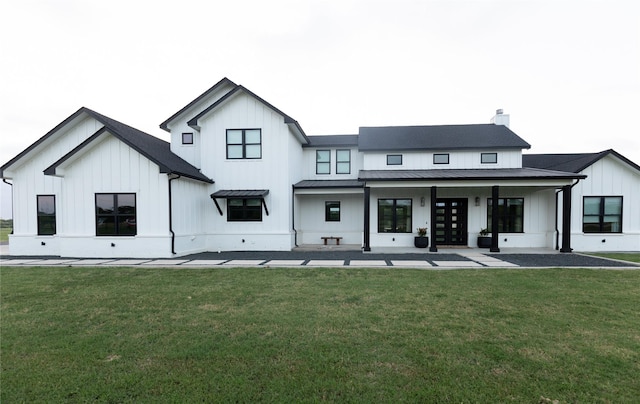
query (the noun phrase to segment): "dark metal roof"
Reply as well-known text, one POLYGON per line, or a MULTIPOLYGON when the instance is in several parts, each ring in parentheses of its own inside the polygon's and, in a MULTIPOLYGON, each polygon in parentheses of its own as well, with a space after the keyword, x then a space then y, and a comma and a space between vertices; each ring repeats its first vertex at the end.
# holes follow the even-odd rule
POLYGON ((581 179, 587 176, 578 174, 572 173, 531 168, 511 168, 509 169, 448 169, 426 170, 360 170, 359 175, 359 180, 372 181, 420 181, 429 180, 436 181, 459 180, 512 180, 535 179, 581 179))
POLYGON ((309 142, 308 138, 304 131, 301 127, 298 122, 272 105, 243 86, 238 84, 237 86, 207 108, 187 122, 188 125, 192 127, 197 127, 198 124, 198 120, 223 103, 240 91, 242 91, 253 97, 283 117, 285 124, 291 124, 295 126, 307 143, 309 142))
POLYGON ((523 154, 523 166, 579 173, 596 162, 608 155, 614 155, 640 172, 640 166, 613 150, 609 149, 598 153, 582 153, 560 154, 523 154))
POLYGON ((469 149, 529 149, 530 145, 504 125, 486 124, 475 124, 473 125, 409 126, 375 127, 361 127, 359 134, 359 151, 442 150, 469 149))
POLYGON ((264 198, 269 192, 269 190, 219 190, 209 196, 212 198, 264 198))
POLYGON ((358 146, 358 135, 326 135, 322 136, 308 136, 309 144, 303 145, 303 147, 353 147, 358 146))
POLYGON ((105 126, 45 170, 45 174, 53 174, 56 167, 81 150, 102 134, 105 130, 159 166, 161 173, 174 174, 213 184, 213 181, 204 175, 196 168, 178 156, 171 152, 169 143, 146 133, 84 107, 77 111, 2 167, 2 172, 9 166, 17 161, 73 120, 84 114, 92 117, 105 126))
POLYGON ((304 180, 294 184, 294 189, 301 189, 324 188, 364 188, 364 182, 358 180, 352 179, 354 180, 304 180))
POLYGON ((223 79, 207 90, 184 107, 174 114, 169 118, 160 124, 160 128, 164 130, 169 132, 168 125, 171 121, 200 101, 214 91, 225 84, 229 84, 236 87, 236 84, 227 78, 225 76, 223 79))

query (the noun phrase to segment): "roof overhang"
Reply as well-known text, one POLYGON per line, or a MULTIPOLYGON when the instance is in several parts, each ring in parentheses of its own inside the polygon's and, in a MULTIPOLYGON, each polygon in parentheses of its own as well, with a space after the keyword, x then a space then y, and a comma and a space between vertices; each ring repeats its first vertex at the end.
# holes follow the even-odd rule
POLYGON ((308 144, 309 140, 298 122, 246 88, 241 85, 237 85, 235 88, 227 93, 211 105, 195 116, 187 122, 188 125, 198 131, 201 129, 200 124, 200 120, 207 116, 221 106, 238 95, 242 93, 246 94, 254 98, 264 105, 283 117, 285 124, 289 126, 290 129, 302 144, 308 144))
POLYGON ((570 185, 576 180, 585 179, 586 175, 548 170, 527 168, 513 168, 509 169, 449 169, 427 170, 361 170, 359 174, 359 180, 366 182, 367 186, 374 187, 426 187, 430 186, 453 187, 470 187, 500 185, 507 186, 552 187, 560 187, 566 185, 570 185))

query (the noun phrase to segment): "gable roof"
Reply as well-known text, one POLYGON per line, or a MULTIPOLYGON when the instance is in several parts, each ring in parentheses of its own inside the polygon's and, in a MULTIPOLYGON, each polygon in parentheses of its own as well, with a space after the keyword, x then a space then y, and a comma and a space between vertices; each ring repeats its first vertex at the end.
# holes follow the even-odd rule
POLYGON ((160 128, 166 131, 170 132, 168 125, 170 122, 186 111, 217 90, 223 86, 227 84, 235 87, 237 85, 226 77, 225 77, 203 93, 185 106, 166 120, 160 124, 160 128))
POLYGON ((523 167, 529 167, 565 171, 577 173, 582 171, 596 162, 608 155, 613 155, 637 170, 640 171, 640 166, 632 161, 623 156, 612 149, 609 149, 604 151, 596 153, 581 153, 559 154, 523 154, 523 167))
POLYGON ((302 147, 339 147, 358 146, 358 135, 323 135, 321 136, 308 136, 309 143, 302 147))
POLYGON ((376 127, 361 127, 358 143, 360 151, 441 150, 470 149, 530 149, 530 145, 504 125, 486 124, 474 124, 470 125, 406 126, 376 127))
POLYGON ((91 143, 106 131, 114 136, 159 166, 161 173, 174 174, 213 184, 213 181, 204 175, 196 168, 178 156, 171 152, 169 143, 146 133, 84 107, 77 111, 9 162, 2 166, 2 171, 19 160, 69 123, 84 114, 92 117, 105 126, 45 170, 45 174, 51 175, 55 172, 55 168, 70 158, 91 143))
POLYGON ((292 118, 277 108, 243 86, 242 85, 238 85, 204 110, 188 121, 187 124, 195 129, 199 129, 198 120, 205 116, 240 92, 243 92, 257 100, 284 118, 284 123, 288 125, 293 126, 300 136, 302 143, 308 143, 309 139, 297 121, 292 118))

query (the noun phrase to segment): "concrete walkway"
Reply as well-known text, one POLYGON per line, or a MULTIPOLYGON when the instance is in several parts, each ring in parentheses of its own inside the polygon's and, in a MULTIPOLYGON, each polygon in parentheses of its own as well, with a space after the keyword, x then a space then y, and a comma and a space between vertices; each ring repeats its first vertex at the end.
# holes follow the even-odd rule
POLYGON ((144 267, 181 267, 188 268, 219 267, 261 267, 265 268, 284 267, 299 267, 412 268, 437 270, 463 268, 529 268, 556 267, 623 268, 640 269, 639 264, 577 254, 560 254, 554 250, 504 249, 499 253, 490 253, 486 250, 476 249, 441 249, 438 253, 418 252, 414 249, 379 249, 366 253, 350 249, 297 249, 293 251, 261 251, 202 253, 171 259, 91 258, 33 257, 21 257, 9 256, 7 246, 3 244, 0 248, 0 266, 52 266, 81 267, 86 266, 109 267, 135 266, 144 267))

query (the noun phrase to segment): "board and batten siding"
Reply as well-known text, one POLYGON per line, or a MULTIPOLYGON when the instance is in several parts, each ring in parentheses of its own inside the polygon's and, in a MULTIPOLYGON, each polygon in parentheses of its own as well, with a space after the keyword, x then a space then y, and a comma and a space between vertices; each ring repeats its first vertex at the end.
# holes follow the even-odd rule
POLYGON ((222 250, 290 250, 292 246, 291 193, 293 175, 288 175, 290 167, 289 159, 300 161, 302 151, 299 141, 292 141, 293 134, 284 122, 284 117, 253 97, 240 92, 201 120, 202 173, 215 180, 215 185, 212 191, 225 189, 242 190, 268 189, 269 193, 265 199, 269 212, 269 216, 263 211, 262 222, 227 222, 226 200, 222 199, 218 201, 224 214, 220 215, 212 201, 206 213, 206 231, 209 235, 208 248, 213 251, 222 250), (261 159, 226 159, 226 129, 257 129, 261 129, 262 155, 261 159))
POLYGON ((206 232, 207 212, 215 209, 213 202, 209 196, 212 188, 210 184, 204 183, 183 178, 179 178, 171 181, 172 205, 172 214, 173 230, 175 234, 175 251, 177 255, 182 255, 207 251, 207 236, 206 232))
POLYGON ((585 169, 581 174, 588 175, 586 179, 579 181, 572 191, 572 249, 579 251, 640 251, 640 173, 614 156, 608 155, 585 169), (582 233, 583 213, 583 200, 584 196, 623 196, 623 212, 622 233, 582 233))
POLYGON ((404 151, 370 152, 364 153, 363 165, 363 169, 367 170, 402 169, 485 169, 508 168, 522 168, 522 155, 521 150, 478 150, 468 151, 457 150, 449 151, 445 150, 441 151, 404 151), (493 153, 497 153, 497 163, 493 164, 481 164, 481 153, 493 153), (402 165, 387 165, 386 155, 397 155, 399 154, 403 156, 402 165), (449 164, 433 164, 433 154, 449 154, 449 164))
POLYGON ((64 171, 61 205, 61 231, 59 232, 61 252, 62 256, 96 257, 128 257, 171 256, 168 216, 168 178, 166 174, 161 174, 157 165, 113 136, 106 136, 103 140, 91 146, 90 150, 67 166, 64 171), (136 223, 137 233, 135 237, 107 236, 96 236, 95 193, 134 193, 136 197, 136 223))
POLYGON ((343 237, 340 244, 352 244, 361 245, 363 238, 363 194, 332 193, 329 189, 325 195, 296 195, 296 208, 298 212, 296 226, 298 233, 298 244, 323 244, 321 237, 329 236, 343 237), (340 222, 325 221, 325 204, 329 201, 340 201, 340 222))
POLYGON ((56 211, 57 231, 61 232, 61 204, 62 182, 60 178, 44 175, 44 170, 93 134, 103 126, 100 122, 91 117, 81 115, 52 135, 19 161, 4 174, 12 178, 13 186, 12 190, 13 198, 12 202, 14 223, 13 233, 10 237, 10 252, 14 255, 59 255, 59 244, 57 236, 37 236, 37 195, 56 195, 56 211))

